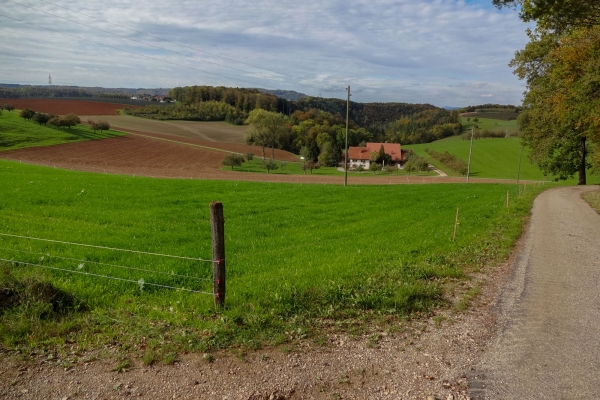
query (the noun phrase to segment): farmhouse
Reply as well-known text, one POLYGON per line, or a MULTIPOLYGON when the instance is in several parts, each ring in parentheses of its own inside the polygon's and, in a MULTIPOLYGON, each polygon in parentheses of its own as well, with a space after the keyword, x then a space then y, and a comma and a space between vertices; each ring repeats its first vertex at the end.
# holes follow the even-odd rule
POLYGON ((398 143, 376 143, 368 142, 365 147, 349 147, 348 153, 349 165, 348 163, 349 168, 358 168, 361 164, 363 168, 368 169, 371 163, 371 153, 375 152, 378 153, 382 145, 385 153, 391 156, 392 163, 399 165, 404 163, 406 151, 401 150, 401 145, 398 143))

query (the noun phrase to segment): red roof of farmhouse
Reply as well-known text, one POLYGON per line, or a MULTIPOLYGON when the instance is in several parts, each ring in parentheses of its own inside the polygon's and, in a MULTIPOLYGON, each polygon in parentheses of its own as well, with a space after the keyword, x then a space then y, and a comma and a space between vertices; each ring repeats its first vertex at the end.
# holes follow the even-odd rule
POLYGON ((358 147, 349 147, 349 154, 348 158, 351 160, 370 160, 370 152, 378 152, 383 145, 385 153, 391 155, 393 162, 399 162, 403 160, 402 156, 401 145, 398 143, 374 143, 368 142, 366 147, 362 148, 358 147))

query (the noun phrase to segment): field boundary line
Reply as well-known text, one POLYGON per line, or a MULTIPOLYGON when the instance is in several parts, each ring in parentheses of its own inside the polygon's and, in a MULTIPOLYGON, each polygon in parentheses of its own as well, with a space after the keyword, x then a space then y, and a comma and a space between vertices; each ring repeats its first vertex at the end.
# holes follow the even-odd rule
POLYGON ((97 277, 121 281, 135 283, 141 286, 145 285, 158 287, 179 290, 195 293, 202 294, 213 295, 213 293, 198 291, 191 289, 182 288, 178 288, 173 286, 164 285, 149 283, 142 280, 138 281, 127 279, 97 274, 66 269, 56 267, 46 266, 39 264, 24 262, 16 260, 12 260, 4 259, 0 258, 0 261, 11 263, 15 263, 42 268, 72 273, 97 277))
POLYGON ((24 239, 43 241, 64 244, 86 247, 118 251, 128 252, 132 253, 158 256, 172 258, 183 259, 195 261, 210 262, 212 263, 216 261, 206 259, 189 257, 164 254, 125 249, 115 248, 110 247, 76 243, 56 240, 32 237, 17 235, 12 234, 0 233, 0 236, 12 237, 24 239))

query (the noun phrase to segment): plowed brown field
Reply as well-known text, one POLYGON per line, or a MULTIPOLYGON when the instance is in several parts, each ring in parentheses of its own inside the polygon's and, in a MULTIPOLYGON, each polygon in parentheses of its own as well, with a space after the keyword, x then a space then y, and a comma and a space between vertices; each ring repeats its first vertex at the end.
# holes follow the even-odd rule
MULTIPOLYGON (((205 141, 230 143, 245 144, 245 134, 249 127, 247 126, 237 126, 218 121, 189 121, 173 120, 163 121, 125 115, 112 115, 101 118, 118 130, 126 130, 128 129, 150 133, 170 134, 179 136, 207 140, 205 141)), ((80 115, 81 121, 86 121, 95 117, 80 115)))
MULTIPOLYGON (((158 140, 183 143, 206 148, 209 150, 213 150, 245 154, 250 152, 257 156, 261 156, 262 152, 261 147, 241 144, 215 142, 194 138, 184 137, 168 134, 162 134, 145 132, 129 129, 116 128, 122 131, 149 138, 155 138, 158 140)), ((293 162, 300 162, 299 158, 293 154, 286 151, 275 149, 275 159, 278 160, 293 162)), ((265 148, 265 155, 270 158, 271 152, 271 148, 265 148)), ((221 153, 220 157, 223 158, 225 155, 221 153)))
MULTIPOLYGON (((272 182, 338 184, 343 184, 343 177, 336 176, 259 174, 220 170, 224 152, 136 135, 129 135, 123 137, 64 144, 45 147, 34 147, 0 152, 0 158, 47 166, 75 170, 156 177, 186 178, 220 180, 238 180, 272 182)), ((452 183, 464 182, 465 178, 436 177, 372 176, 367 174, 359 176, 348 176, 348 184, 393 184, 452 183)), ((498 180, 472 179, 473 182, 501 182, 498 180)))
POLYGON ((101 102, 78 100, 44 99, 34 98, 22 98, 20 99, 0 99, 0 104, 11 104, 18 109, 30 108, 38 112, 50 113, 62 115, 72 114, 79 115, 119 115, 119 109, 123 109, 124 107, 137 108, 137 106, 126 105, 122 104, 101 102))

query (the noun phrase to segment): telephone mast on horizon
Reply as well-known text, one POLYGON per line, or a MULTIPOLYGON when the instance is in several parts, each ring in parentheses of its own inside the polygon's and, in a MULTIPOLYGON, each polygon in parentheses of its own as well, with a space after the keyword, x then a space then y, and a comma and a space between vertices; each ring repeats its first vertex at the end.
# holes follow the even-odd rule
POLYGON ((49 73, 48 81, 48 85, 51 86, 52 84, 51 76, 49 73))

